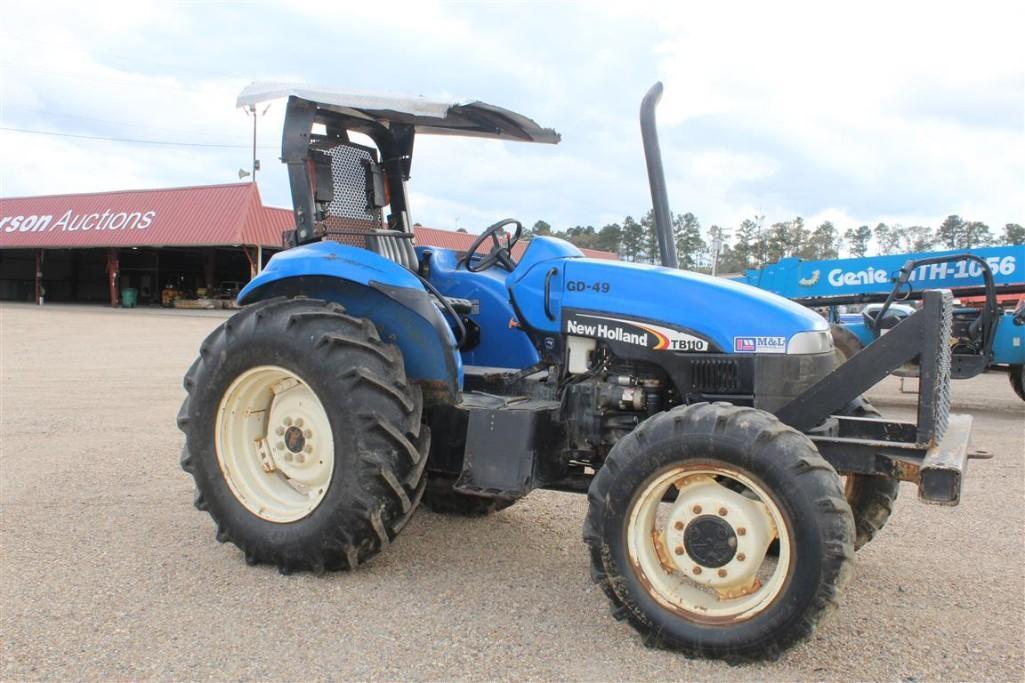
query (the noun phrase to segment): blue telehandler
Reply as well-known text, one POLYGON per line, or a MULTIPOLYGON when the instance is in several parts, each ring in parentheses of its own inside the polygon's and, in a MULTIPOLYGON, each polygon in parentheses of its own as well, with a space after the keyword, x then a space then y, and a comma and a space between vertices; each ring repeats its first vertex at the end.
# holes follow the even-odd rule
POLYGON ((290 180, 296 228, 285 235, 286 247, 238 295, 243 308, 206 338, 184 380, 187 396, 177 420, 186 437, 181 465, 196 481, 195 506, 213 516, 217 540, 238 545, 248 563, 272 563, 282 572, 355 569, 392 543, 421 503, 436 512, 481 516, 510 506, 536 488, 587 494, 588 508, 583 528, 593 579, 608 596, 614 618, 627 620, 650 644, 732 661, 775 656, 808 636, 839 598, 856 551, 885 523, 900 481, 912 482, 925 503, 957 505, 968 456, 970 417, 950 414, 950 292, 925 291, 922 308, 836 370, 828 322, 799 304, 750 286, 678 270, 654 115, 663 86, 653 86, 641 104, 641 124, 662 266, 588 259, 572 243, 536 236, 517 261, 512 247, 525 236, 519 220, 504 219, 485 229, 465 253, 414 245, 407 186, 416 136, 437 134, 556 144, 559 135, 512 111, 474 101, 451 102, 349 93, 303 86, 253 84, 239 96, 239 106, 287 97, 282 149, 290 180), (884 420, 861 396, 878 381, 913 358, 922 370, 916 421, 884 420))
MULTIPOLYGON (((949 288, 956 297, 981 299, 981 306, 954 306, 951 338, 953 379, 968 379, 990 369, 1007 373, 1014 394, 1025 401, 1025 245, 1005 245, 968 249, 811 261, 790 257, 757 269, 748 269, 737 280, 787 297, 806 306, 827 310, 838 360, 845 361, 873 342, 915 310, 914 305, 928 289, 949 288), (865 305, 859 313, 840 313, 839 306, 865 305)), ((919 370, 913 362, 894 373, 903 376, 917 376, 919 370)))

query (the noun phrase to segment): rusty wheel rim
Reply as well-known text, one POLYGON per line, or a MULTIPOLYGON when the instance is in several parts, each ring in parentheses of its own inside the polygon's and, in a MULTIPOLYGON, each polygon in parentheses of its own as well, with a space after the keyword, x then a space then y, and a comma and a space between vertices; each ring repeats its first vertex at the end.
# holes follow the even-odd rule
POLYGON ((631 567, 650 596, 665 608, 690 621, 706 623, 733 623, 750 619, 765 610, 782 592, 793 566, 792 534, 780 507, 763 484, 750 474, 719 463, 692 463, 673 466, 652 477, 635 495, 628 518, 627 542, 631 567), (678 489, 675 502, 663 502, 672 487, 678 489), (767 553, 770 544, 779 539, 778 556, 767 553))

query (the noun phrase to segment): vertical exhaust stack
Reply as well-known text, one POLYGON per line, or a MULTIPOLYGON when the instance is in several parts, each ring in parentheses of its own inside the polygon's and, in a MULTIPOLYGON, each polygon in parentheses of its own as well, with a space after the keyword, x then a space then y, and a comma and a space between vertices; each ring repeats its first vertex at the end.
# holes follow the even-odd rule
POLYGON ((656 82, 649 90, 642 101, 640 111, 640 122, 649 183, 652 197, 656 236, 658 241, 662 266, 678 269, 678 263, 672 227, 672 220, 668 202, 666 186, 656 126, 655 110, 662 96, 663 86, 661 82, 656 82))

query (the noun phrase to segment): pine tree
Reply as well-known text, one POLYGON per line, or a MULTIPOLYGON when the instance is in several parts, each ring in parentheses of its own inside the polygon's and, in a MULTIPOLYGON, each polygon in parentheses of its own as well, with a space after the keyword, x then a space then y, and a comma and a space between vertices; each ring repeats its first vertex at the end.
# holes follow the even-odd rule
POLYGON ((889 226, 885 223, 879 222, 873 231, 876 241, 879 254, 886 255, 898 253, 902 250, 901 239, 903 229, 899 225, 889 226))
POLYGON ((1004 233, 1001 237, 1001 242, 1004 244, 1020 245, 1025 244, 1025 227, 1019 224, 1013 223, 1009 223, 1005 225, 1004 233))
POLYGON ((872 231, 867 225, 863 225, 856 228, 848 228, 845 232, 845 238, 848 242, 850 254, 855 257, 863 257, 867 254, 869 245, 872 235, 872 231))
POLYGON ((608 251, 616 253, 620 253, 622 248, 622 227, 617 223, 604 225, 598 233, 595 241, 597 249, 608 251))
POLYGON ((552 229, 550 224, 542 220, 538 220, 533 226, 530 231, 530 234, 534 236, 539 236, 543 235, 548 236, 552 235, 552 229))
POLYGON ((645 237, 644 227, 635 221, 631 216, 627 216, 623 222, 621 243, 622 245, 622 254, 625 259, 629 261, 636 261, 643 260, 643 253, 645 237))
POLYGON ((762 264, 757 254, 760 240, 760 225, 759 220, 745 219, 736 230, 736 240, 734 250, 735 257, 743 269, 752 268, 762 264))
POLYGON ((964 224, 965 243, 961 246, 965 248, 971 248, 981 246, 987 246, 993 242, 993 237, 988 225, 979 221, 969 221, 964 224))
POLYGON ((680 269, 695 270, 704 257, 707 247, 701 235, 699 220, 691 212, 683 214, 676 214, 673 218, 673 233, 680 269))
POLYGON ((962 248, 965 238, 965 222, 959 215, 949 215, 940 226, 937 231, 938 240, 946 247, 950 249, 962 248))
POLYGON ((809 260, 834 259, 839 255, 838 233, 832 222, 826 220, 814 229, 799 254, 802 259, 809 260))
POLYGON ((903 251, 908 252, 921 252, 930 251, 935 244, 937 239, 930 228, 925 226, 912 226, 907 228, 903 231, 902 244, 903 251))

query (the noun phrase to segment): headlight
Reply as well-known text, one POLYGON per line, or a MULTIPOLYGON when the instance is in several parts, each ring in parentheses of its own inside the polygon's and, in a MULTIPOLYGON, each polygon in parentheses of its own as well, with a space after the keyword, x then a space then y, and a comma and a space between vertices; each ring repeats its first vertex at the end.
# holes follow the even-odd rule
POLYGON ((818 331, 809 331, 797 333, 790 338, 787 347, 787 354, 812 354, 829 352, 833 350, 834 346, 831 334, 828 330, 822 330, 818 331))

